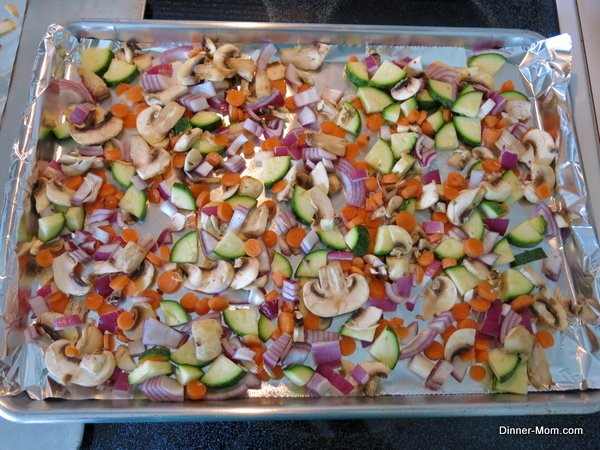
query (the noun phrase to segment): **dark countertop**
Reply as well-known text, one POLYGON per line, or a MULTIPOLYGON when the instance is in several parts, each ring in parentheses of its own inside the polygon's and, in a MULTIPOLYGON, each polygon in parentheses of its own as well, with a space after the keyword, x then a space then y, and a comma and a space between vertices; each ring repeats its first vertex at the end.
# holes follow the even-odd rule
MULTIPOLYGON (((594 432, 600 420, 600 414, 592 415, 413 419, 333 421, 289 421, 267 422, 110 424, 87 425, 82 445, 83 449, 192 448, 395 448, 462 448, 475 446, 497 448, 564 448, 570 445, 580 448, 598 448, 594 432), (519 427, 583 427, 583 436, 527 435, 515 436, 499 435, 500 426, 519 427)), ((503 1, 483 0, 379 0, 374 8, 373 2, 349 0, 303 0, 299 1, 253 0, 204 1, 184 0, 147 0, 145 18, 162 19, 346 23, 516 28, 532 30, 548 36, 560 33, 554 0, 507 0, 503 1)))

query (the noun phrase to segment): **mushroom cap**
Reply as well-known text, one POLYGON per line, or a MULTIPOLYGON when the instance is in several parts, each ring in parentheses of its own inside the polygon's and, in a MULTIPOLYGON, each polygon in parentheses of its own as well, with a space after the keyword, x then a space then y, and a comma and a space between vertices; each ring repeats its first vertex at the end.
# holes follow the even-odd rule
POLYGON ((309 311, 318 316, 326 318, 337 316, 354 311, 364 305, 368 299, 369 293, 368 283, 363 275, 353 274, 346 278, 338 261, 319 269, 319 280, 311 280, 305 283, 302 290, 304 304, 309 311))
POLYGON ((453 305, 457 302, 459 298, 456 286, 454 284, 451 279, 445 276, 439 276, 432 281, 431 285, 427 286, 423 289, 424 302, 423 309, 423 315, 425 320, 428 320, 432 318, 436 315, 451 309, 453 305))
POLYGON ((68 295, 81 296, 85 295, 90 292, 91 288, 90 284, 74 273, 77 265, 77 261, 71 257, 68 253, 64 253, 59 256, 54 258, 52 262, 52 268, 54 276, 54 281, 59 290, 68 295))
POLYGON ((292 64, 299 69, 312 71, 317 70, 321 67, 326 56, 331 46, 324 44, 317 44, 310 46, 299 46, 280 49, 280 59, 283 64, 292 64))
POLYGON ((151 318, 156 318, 156 314, 150 305, 145 303, 134 303, 131 308, 131 312, 135 313, 135 321, 134 325, 131 329, 127 330, 123 330, 124 335, 131 340, 138 340, 142 338, 143 329, 143 325, 146 319, 151 318))
POLYGON ((336 136, 330 135, 320 132, 315 132, 313 133, 306 133, 306 139, 308 144, 314 147, 319 147, 337 156, 341 157, 345 156, 347 140, 336 136))
POLYGON ((547 388, 553 384, 550 368, 546 355, 545 349, 538 345, 534 345, 530 355, 527 360, 527 370, 530 383, 537 388, 547 388))
POLYGON ((253 237, 258 237, 263 235, 267 227, 269 215, 269 211, 266 205, 263 203, 249 214, 244 222, 242 229, 242 233, 246 236, 253 237))
POLYGON ((484 195, 484 190, 481 186, 477 188, 462 191, 456 198, 450 201, 447 207, 447 217, 452 224, 458 226, 462 225, 468 218, 471 212, 481 201, 484 195))
POLYGON ((422 187, 424 188, 421 196, 417 204, 417 209, 420 210, 428 209, 429 208, 439 201, 439 194, 437 188, 437 184, 435 180, 422 187))
POLYGON ((98 168, 103 167, 103 163, 95 156, 79 156, 68 154, 62 154, 58 161, 61 165, 61 169, 66 175, 73 176, 80 175, 88 171, 91 167, 98 168))
POLYGON ((76 347, 81 353, 94 353, 102 348, 103 342, 103 334, 96 325, 92 323, 88 323, 82 330, 81 336, 77 342, 76 347))
POLYGON ((407 100, 409 98, 417 94, 420 89, 422 84, 422 80, 418 78, 412 77, 407 77, 400 81, 391 89, 390 93, 393 98, 399 101, 407 100))
POLYGON ((525 145, 531 145, 533 148, 536 163, 542 165, 551 165, 557 155, 558 150, 552 137, 549 133, 541 129, 532 129, 523 136, 522 140, 525 145))
POLYGON ((111 115, 108 118, 96 125, 88 127, 80 128, 73 126, 70 127, 70 133, 72 138, 80 145, 89 146, 100 145, 116 137, 123 129, 124 124, 120 118, 111 115))
POLYGON ((508 199, 512 193, 513 189, 512 185, 507 181, 502 178, 499 178, 493 181, 487 181, 481 184, 484 189, 485 189, 484 198, 491 201, 502 202, 508 199))
POLYGON ((158 147, 151 149, 144 138, 138 135, 130 136, 127 142, 130 149, 130 153, 133 165, 141 179, 146 180, 162 173, 170 165, 170 154, 164 149, 158 147))
POLYGON ((71 206, 71 199, 75 192, 62 184, 62 183, 55 179, 53 179, 46 184, 45 194, 48 200, 53 203, 57 205, 64 206, 71 206))
POLYGON ((46 351, 45 356, 46 369, 62 384, 66 384, 70 383, 88 387, 98 386, 108 380, 114 371, 116 364, 114 356, 111 352, 106 350, 98 353, 90 354, 85 354, 80 357, 68 357, 65 353, 65 348, 72 343, 64 338, 51 344, 46 351))
POLYGON ((190 264, 184 264, 183 268, 188 277, 184 282, 185 287, 192 290, 205 293, 217 293, 221 292, 229 287, 234 277, 234 270, 232 265, 228 262, 223 260, 218 260, 214 268, 210 269, 201 269, 197 266, 190 264))
POLYGON ((243 176, 240 180, 238 191, 238 195, 249 196, 254 198, 258 198, 262 194, 264 186, 262 182, 253 177, 249 176, 243 176))
POLYGON ((243 289, 256 280, 258 276, 260 263, 257 258, 244 257, 236 259, 236 266, 239 260, 240 267, 236 267, 235 274, 229 288, 234 289, 243 289))
POLYGON ((166 143, 166 135, 175 125, 183 115, 185 111, 185 107, 173 101, 169 101, 163 108, 157 105, 144 109, 138 116, 136 121, 136 125, 138 132, 150 145, 159 146, 166 143))
POLYGON ((222 351, 221 339, 223 334, 223 329, 221 324, 218 320, 212 319, 200 319, 192 322, 191 332, 196 346, 196 358, 201 361, 209 361, 220 355, 222 351))
POLYGON ((470 349, 474 346, 476 331, 475 329, 468 329, 466 328, 457 330, 451 334, 446 343, 444 351, 444 358, 449 361, 451 361, 458 354, 470 349))

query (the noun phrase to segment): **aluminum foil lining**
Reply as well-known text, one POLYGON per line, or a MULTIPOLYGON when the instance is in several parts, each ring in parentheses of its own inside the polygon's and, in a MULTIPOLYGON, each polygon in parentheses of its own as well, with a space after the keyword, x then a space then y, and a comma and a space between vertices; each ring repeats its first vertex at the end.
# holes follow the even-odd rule
MULTIPOLYGON (((497 85, 509 79, 516 83, 516 88, 534 97, 535 125, 542 123, 545 117, 554 114, 560 119, 559 158, 556 165, 557 189, 551 207, 568 215, 573 223, 571 228, 562 230, 560 235, 544 243, 545 250, 559 249, 563 255, 563 273, 557 285, 569 301, 572 312, 567 331, 555 335, 556 343, 548 352, 554 383, 551 389, 558 391, 600 388, 600 364, 597 339, 600 310, 598 303, 600 256, 596 234, 591 222, 590 207, 581 160, 569 106, 568 86, 571 74, 571 39, 567 34, 539 41, 528 48, 518 46, 502 48, 509 61, 496 76, 497 85)), ((33 75, 30 98, 20 135, 13 147, 9 186, 6 192, 1 225, 3 244, 0 256, 0 397, 26 391, 34 400, 52 397, 74 399, 119 399, 109 387, 103 390, 60 385, 47 375, 41 349, 35 344, 25 343, 23 330, 30 322, 27 301, 31 293, 39 284, 34 277, 19 277, 19 264, 15 249, 18 221, 30 219, 23 211, 30 211, 29 198, 33 181, 32 170, 39 159, 50 159, 63 149, 59 146, 52 148, 36 143, 42 108, 42 95, 51 76, 69 78, 81 49, 93 45, 117 48, 118 42, 77 39, 60 25, 51 26, 39 48, 33 75)), ((388 380, 381 380, 379 393, 383 395, 431 395, 486 392, 486 386, 472 381, 467 376, 460 384, 451 378, 438 393, 424 389, 424 381, 408 370, 406 361, 400 361, 388 380)), ((466 66, 469 49, 454 47, 399 46, 372 46, 385 59, 397 59, 407 56, 422 56, 425 65, 437 60, 456 66, 466 66)), ((326 85, 346 89, 348 94, 353 93, 342 81, 342 65, 349 55, 363 55, 367 49, 358 45, 334 45, 328 55, 325 69, 314 78, 319 89, 326 85)), ((252 397, 306 396, 304 392, 283 381, 274 381, 248 393, 252 397)), ((513 205, 511 214, 512 224, 532 215, 532 205, 513 205)), ((400 306, 396 314, 410 322, 420 310, 419 300, 413 314, 400 306)), ((256 45, 238 44, 245 54, 256 57, 260 46, 256 45)), ((371 358, 364 348, 356 353, 355 362, 371 358)), ((142 47, 157 51, 165 49, 151 42, 145 42, 142 47)), ((436 163, 444 171, 446 157, 441 154, 436 163)), ((337 319, 330 329, 338 329, 343 320, 337 319)), ((249 163, 248 174, 256 173, 256 167, 249 163)), ((532 265, 539 271, 539 262, 532 265)))

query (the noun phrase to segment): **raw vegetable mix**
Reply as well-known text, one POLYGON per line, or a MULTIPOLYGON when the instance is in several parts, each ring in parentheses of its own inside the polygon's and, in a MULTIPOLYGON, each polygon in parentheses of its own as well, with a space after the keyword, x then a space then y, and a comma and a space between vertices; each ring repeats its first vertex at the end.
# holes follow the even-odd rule
POLYGON ((313 75, 322 70, 330 47, 323 44, 281 49, 266 43, 256 59, 243 56, 237 46, 203 39, 200 45, 175 47, 155 56, 126 44, 118 51, 96 48, 82 50, 77 80, 52 79, 48 90, 41 138, 61 140, 66 149, 57 160, 39 164, 33 198, 37 219, 35 237, 21 239, 22 264, 35 267, 42 285, 29 300, 34 320, 26 333, 44 349, 46 368, 59 383, 112 389, 131 396, 133 388, 155 402, 243 397, 269 380, 282 380, 311 395, 379 393, 379 380, 407 366, 406 376, 422 378, 426 389, 452 391, 452 383, 480 382, 494 391, 526 394, 529 386, 550 387, 552 380, 545 352, 568 325, 562 294, 548 285, 560 278, 562 255, 543 251, 544 240, 568 224, 547 206, 555 184, 556 130, 531 129, 531 100, 508 82, 496 91, 494 76, 507 61, 500 53, 491 52, 472 55, 466 67, 451 67, 436 61, 423 68, 420 57, 384 62, 376 52, 349 58, 338 75, 346 79, 346 90, 314 86, 313 75), (519 224, 510 219, 510 209, 517 201, 536 204, 536 212, 519 224), (149 234, 148 227, 163 223, 162 232, 149 234), (542 260, 540 274, 531 263, 542 260))

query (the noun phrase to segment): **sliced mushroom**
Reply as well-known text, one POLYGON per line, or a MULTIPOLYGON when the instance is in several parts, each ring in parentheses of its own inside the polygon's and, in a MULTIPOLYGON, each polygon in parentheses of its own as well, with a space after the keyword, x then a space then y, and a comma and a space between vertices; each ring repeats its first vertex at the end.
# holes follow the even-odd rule
POLYGON ((94 73, 81 67, 76 71, 80 77, 82 82, 92 95, 97 102, 100 102, 110 97, 111 95, 110 89, 107 86, 103 79, 94 73))
POLYGON ((322 66, 324 59, 329 51, 330 47, 329 45, 319 43, 319 44, 308 46, 300 46, 289 48, 284 48, 280 50, 280 59, 283 64, 287 64, 291 63, 299 69, 313 71, 317 70, 322 66))
POLYGON ((144 259, 143 263, 130 277, 133 282, 135 286, 135 291, 134 289, 130 296, 135 296, 140 294, 143 291, 149 288, 152 284, 154 280, 155 270, 153 265, 148 261, 144 259))
POLYGON ((162 108, 156 105, 145 109, 137 116, 136 126, 139 133, 149 144, 155 146, 166 145, 166 139, 167 134, 175 125, 183 115, 186 109, 185 107, 175 102, 169 102, 162 108))
POLYGON ((184 170, 189 173, 198 167, 201 163, 203 159, 203 155, 200 149, 196 148, 197 147, 192 147, 187 154, 185 159, 184 166, 184 170))
POLYGON ((529 100, 510 100, 505 103, 505 111, 512 117, 518 120, 529 120, 531 117, 531 105, 529 100))
POLYGON ((414 77, 417 76, 421 75, 423 72, 423 67, 422 63, 421 56, 417 56, 417 57, 411 60, 404 68, 404 69, 408 74, 409 75, 414 77))
POLYGON ((103 334, 91 319, 87 319, 90 320, 82 330, 81 336, 77 342, 76 345, 77 350, 81 353, 87 354, 94 353, 102 348, 103 344, 103 334))
POLYGON ((461 146, 457 149, 453 151, 452 155, 447 159, 447 164, 456 168, 460 170, 464 169, 464 168, 471 159, 471 151, 466 148, 461 146))
POLYGON ((224 69, 228 69, 227 64, 228 59, 235 58, 240 56, 240 52, 239 48, 232 44, 224 44, 218 47, 213 57, 213 63, 216 67, 224 69))
POLYGON ((544 348, 535 344, 527 361, 527 370, 530 383, 537 388, 549 388, 553 383, 549 365, 544 348))
POLYGON ((48 311, 41 314, 37 322, 39 326, 43 328, 48 335, 54 340, 65 339, 70 341, 74 344, 79 338, 79 333, 77 327, 71 327, 65 328, 61 330, 54 330, 54 320, 59 317, 63 317, 64 314, 52 312, 48 311))
MULTIPOLYGON (((332 120, 336 120, 338 116, 338 112, 336 104, 332 102, 325 99, 321 99, 317 104, 315 108, 318 113, 324 116, 328 119, 332 120)), ((349 108, 343 107, 343 111, 347 111, 349 114, 349 108)), ((347 115, 350 117, 350 114, 347 115)))
POLYGON ((399 196, 393 196, 388 202, 386 209, 386 217, 391 218, 393 214, 394 213, 398 210, 403 203, 404 201, 403 197, 399 196))
POLYGON ((472 156, 480 160, 488 159, 492 159, 496 158, 492 150, 486 147, 480 146, 472 148, 472 156))
POLYGON ((243 176, 240 180, 238 190, 238 194, 243 196, 247 196, 257 199, 262 193, 264 187, 262 182, 253 177, 249 176, 243 176))
POLYGON ((434 205, 439 201, 439 196, 436 183, 437 182, 433 181, 423 187, 423 191, 421 196, 417 203, 417 209, 420 210, 428 209, 434 205))
POLYGON ((258 259, 247 257, 235 259, 234 266, 236 270, 235 274, 229 288, 234 290, 241 289, 246 287, 257 279, 260 265, 258 259))
POLYGON ((194 71, 197 81, 207 80, 205 81, 221 82, 232 76, 234 72, 230 69, 217 67, 213 64, 208 62, 203 64, 199 64, 194 67, 194 71))
POLYGON ((551 165, 557 155, 558 150, 552 137, 549 133, 541 129, 532 129, 523 136, 522 140, 524 144, 530 146, 533 150, 535 157, 535 162, 540 165, 551 165))
POLYGON ((461 86, 465 83, 469 83, 480 84, 484 86, 490 90, 494 90, 495 84, 494 77, 482 70, 477 67, 467 67, 462 70, 456 82, 461 86))
POLYGON ((134 168, 139 176, 144 180, 151 178, 164 172, 170 164, 170 155, 164 148, 156 147, 151 149, 146 142, 146 140, 139 135, 130 136, 127 142, 130 149, 130 154, 134 168))
POLYGON ((49 201, 56 205, 63 206, 71 206, 71 199, 75 192, 65 186, 55 178, 46 184, 45 195, 49 201))
POLYGON ((345 150, 347 143, 348 143, 346 139, 331 135, 326 134, 321 132, 316 132, 314 133, 306 133, 306 140, 309 145, 315 147, 319 147, 337 156, 345 156, 345 150))
POLYGON ((353 313, 351 318, 348 322, 347 325, 352 328, 357 329, 367 329, 377 325, 377 323, 381 318, 383 313, 381 309, 371 306, 365 308, 361 308, 357 310, 353 313))
POLYGON ((194 67, 198 64, 206 59, 206 54, 200 53, 185 61, 181 66, 178 71, 177 76, 180 84, 184 86, 190 86, 196 84, 196 79, 194 75, 194 67))
POLYGON ((58 289, 62 292, 69 295, 80 296, 88 294, 91 289, 91 285, 76 274, 75 270, 78 264, 76 260, 71 257, 68 253, 63 253, 63 254, 54 258, 52 262, 52 268, 54 276, 54 281, 58 289))
POLYGON ((320 187, 314 185, 308 192, 310 202, 317 210, 320 220, 320 225, 323 230, 332 230, 334 226, 335 213, 331 199, 327 195, 320 187))
POLYGON ((328 195, 331 196, 335 195, 336 193, 341 192, 342 188, 341 182, 339 180, 336 175, 332 174, 328 174, 329 184, 329 188, 328 195))
POLYGON ((409 256, 387 256, 386 261, 387 269, 390 280, 395 281, 400 277, 405 276, 409 274, 410 260, 409 256))
POLYGON ((426 286, 423 290, 424 301, 423 310, 423 316, 426 321, 432 318, 436 315, 451 309, 453 305, 457 303, 459 299, 458 293, 455 285, 447 276, 439 276, 432 281, 430 286, 426 286))
POLYGON ((390 93, 393 98, 399 101, 403 101, 417 94, 420 89, 423 81, 419 78, 407 77, 400 81, 391 89, 390 93))
POLYGON ((255 75, 254 85, 256 96, 259 100, 261 98, 268 97, 272 92, 272 86, 265 70, 258 70, 255 75))
POLYGON ((189 289, 200 292, 212 294, 221 292, 229 287, 234 277, 234 270, 232 265, 228 262, 223 260, 218 260, 214 268, 205 270, 191 264, 183 264, 183 269, 187 276, 184 282, 184 286, 189 289))
POLYGON ((61 168, 64 173, 69 176, 75 176, 83 174, 92 168, 100 168, 104 167, 102 161, 95 156, 78 156, 67 154, 62 154, 58 160, 61 165, 61 168))
POLYGON ((100 145, 118 136, 123 129, 123 121, 115 116, 109 115, 106 119, 95 125, 92 125, 81 128, 71 125, 70 130, 70 134, 74 141, 81 145, 88 146, 100 145))
POLYGON ((543 184, 547 184, 550 188, 554 187, 556 179, 554 169, 548 165, 540 165, 536 163, 532 163, 530 167, 531 171, 531 180, 525 182, 525 187, 523 191, 525 197, 529 202, 537 204, 542 201, 537 194, 537 188, 543 184))
POLYGON ((319 276, 318 280, 311 280, 304 284, 302 292, 304 304, 312 313, 324 318, 337 316, 354 311, 363 306, 368 299, 369 293, 368 283, 363 275, 353 274, 346 278, 339 262, 333 262, 319 269, 319 276))
POLYGON ((129 241, 126 245, 117 255, 112 262, 115 267, 124 273, 131 273, 135 271, 144 260, 148 250, 142 247, 133 241, 129 241))
POLYGON ((532 306, 533 311, 539 319, 548 325, 561 331, 564 331, 568 326, 567 312, 562 304, 556 299, 549 296, 548 289, 544 286, 534 297, 535 301, 532 306))
POLYGON ((244 222, 242 229, 242 234, 249 237, 257 237, 262 236, 266 230, 268 222, 269 216, 269 210, 267 206, 263 203, 249 214, 244 222))
POLYGON ((512 185, 501 177, 497 175, 497 177, 484 181, 481 185, 485 191, 484 198, 487 200, 498 202, 502 202, 508 199, 512 193, 513 189, 512 185))
POLYGON ((524 326, 518 325, 509 331, 504 340, 503 345, 506 352, 510 353, 519 354, 524 357, 528 356, 531 352, 535 342, 534 338, 524 326))
POLYGON ((298 166, 294 163, 290 168, 286 174, 283 179, 286 183, 285 187, 281 191, 276 194, 277 201, 286 201, 291 195, 298 176, 298 166))
POLYGON ((469 351, 475 344, 476 329, 466 329, 461 329, 457 330, 451 334, 446 343, 444 351, 444 358, 448 361, 452 361, 457 356, 464 352, 469 351))
POLYGON ((39 178, 35 183, 32 188, 32 192, 35 202, 35 211, 39 214, 43 211, 50 206, 50 200, 48 199, 46 191, 47 187, 47 181, 43 178, 39 178))
POLYGON ((256 65, 253 59, 247 58, 231 58, 227 60, 227 66, 236 73, 242 78, 250 82, 252 82, 254 78, 256 70, 256 65))
POLYGON ((390 371, 389 367, 385 364, 379 361, 371 360, 360 363, 360 366, 368 373, 370 377, 376 377, 374 376, 385 378, 389 375, 390 371))
POLYGON ((487 265, 477 260, 471 259, 464 259, 463 264, 468 271, 472 274, 478 278, 483 281, 487 281, 488 279, 490 270, 487 265))
POLYGON ((413 240, 410 234, 403 228, 399 226, 395 225, 391 225, 384 228, 390 235, 391 240, 392 240, 394 256, 405 255, 411 252, 413 245, 413 240))
POLYGON ((97 386, 108 380, 114 371, 116 365, 114 355, 109 351, 105 351, 93 354, 85 354, 80 357, 70 357, 66 355, 65 350, 68 346, 73 344, 70 341, 62 339, 51 344, 46 351, 45 356, 46 367, 51 375, 58 379, 59 383, 66 384, 70 383, 82 386, 89 387, 97 386))
POLYGON ((143 326, 146 319, 151 318, 156 318, 156 315, 150 304, 144 303, 134 303, 130 310, 134 315, 135 319, 134 321, 134 325, 131 329, 127 330, 123 330, 124 335, 131 340, 138 340, 142 338, 143 330, 143 326))
POLYGON ((481 186, 477 188, 462 191, 457 197, 449 202, 447 209, 447 216, 450 222, 454 225, 459 226, 465 223, 470 215, 472 210, 480 203, 484 195, 484 190, 481 186))
POLYGON ((326 196, 329 190, 329 180, 327 172, 323 164, 320 160, 311 171, 310 176, 313 186, 319 188, 323 191, 326 196))
POLYGON ((192 322, 192 336, 194 340, 196 353, 196 358, 200 361, 210 361, 220 355, 222 351, 221 339, 223 334, 223 329, 219 320, 212 319, 201 319, 192 322))
POLYGON ((124 345, 120 345, 115 352, 115 359, 117 367, 121 370, 128 373, 133 371, 137 367, 130 354, 128 347, 124 345))
POLYGON ((534 156, 533 149, 525 146, 511 133, 506 129, 504 129, 501 134, 498 140, 494 144, 499 151, 501 151, 505 148, 517 154, 520 162, 524 163, 528 165, 533 162, 534 156))
POLYGON ((180 136, 177 142, 173 148, 174 152, 185 152, 189 150, 196 141, 202 134, 202 130, 199 128, 193 128, 180 136))
POLYGON ((144 97, 147 103, 152 106, 164 106, 170 102, 178 99, 182 96, 186 94, 188 89, 186 86, 178 85, 172 85, 163 90, 159 92, 147 93, 144 94, 144 97))

